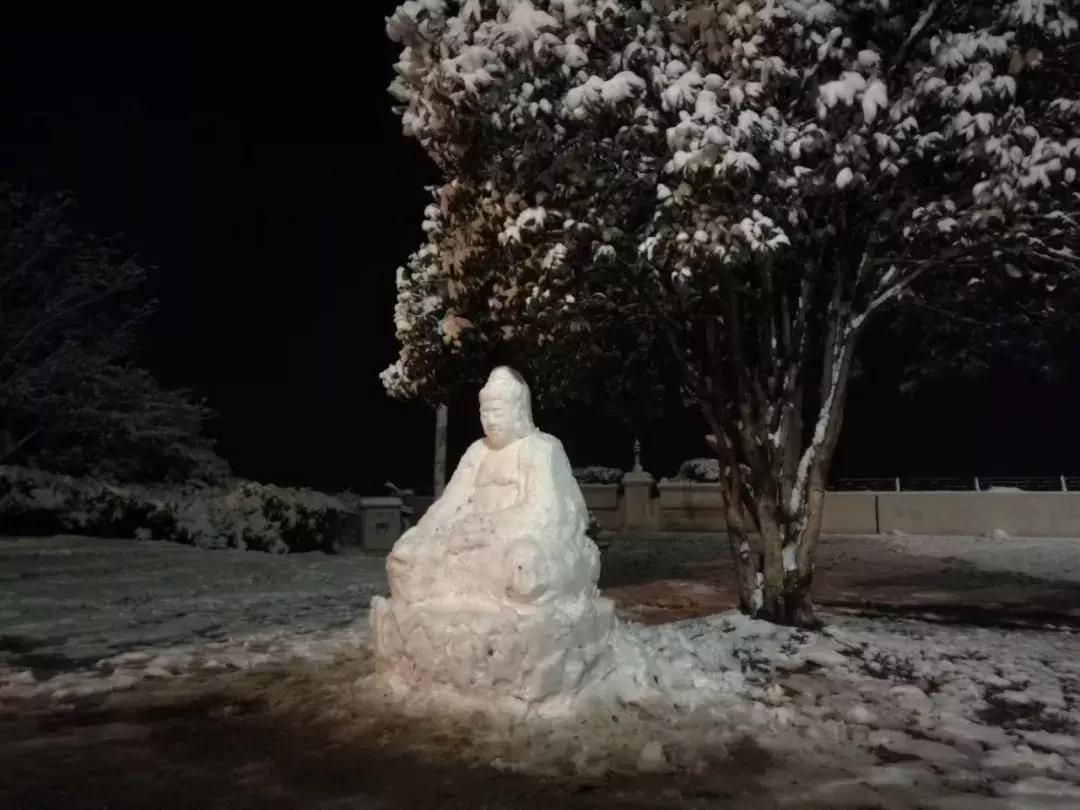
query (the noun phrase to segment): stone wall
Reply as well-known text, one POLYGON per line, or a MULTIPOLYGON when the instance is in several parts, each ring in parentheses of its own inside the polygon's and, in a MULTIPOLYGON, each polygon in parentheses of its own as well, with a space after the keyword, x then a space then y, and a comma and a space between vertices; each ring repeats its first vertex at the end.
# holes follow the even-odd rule
POLYGON ((907 492, 879 493, 877 497, 880 532, 885 533, 897 531, 910 534, 983 534, 997 530, 1018 536, 1039 536, 1080 537, 1080 492, 974 492, 935 492, 927 493, 907 492))
POLYGON ((597 484, 581 484, 580 488, 590 511, 595 517, 600 528, 607 530, 620 530, 624 524, 619 485, 597 484))
MULTIPOLYGON (((823 523, 826 534, 880 534, 893 532, 935 535, 979 535, 998 530, 1017 536, 1080 536, 1080 492, 828 492, 823 523)), ((722 531, 724 527, 723 508, 719 488, 716 484, 665 480, 653 485, 582 485, 586 502, 603 530, 722 531)))

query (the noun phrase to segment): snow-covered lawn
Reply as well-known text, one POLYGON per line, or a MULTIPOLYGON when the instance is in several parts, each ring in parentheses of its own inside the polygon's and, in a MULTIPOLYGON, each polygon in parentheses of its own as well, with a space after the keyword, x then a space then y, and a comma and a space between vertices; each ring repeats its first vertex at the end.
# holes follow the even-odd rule
POLYGON ((387 590, 383 559, 359 554, 330 556, 319 553, 283 556, 232 550, 209 551, 163 542, 56 537, 0 540, 0 699, 46 693, 58 698, 130 685, 141 678, 162 678, 199 669, 247 668, 292 657, 324 657, 341 645, 358 644, 366 637, 366 610, 371 597, 387 590))
MULTIPOLYGON (((382 559, 359 554, 274 556, 230 551, 210 552, 166 544, 67 538, 0 540, 0 776, 0 806, 23 806, 33 778, 81 785, 78 806, 101 805, 121 783, 134 806, 171 806, 152 790, 170 790, 186 780, 220 798, 232 790, 252 801, 280 800, 283 806, 621 806, 860 807, 1023 808, 1080 806, 1080 540, 905 538, 832 538, 822 547, 819 601, 829 628, 821 634, 776 628, 728 613, 651 626, 623 623, 623 641, 646 656, 652 684, 627 680, 572 720, 503 725, 477 718, 405 719, 387 703, 371 675, 365 605, 386 587, 382 559), (87 750, 103 762, 135 757, 148 786, 131 788, 131 770, 86 765, 87 750), (443 785, 421 794, 417 781, 443 785)), ((660 539, 615 539, 604 554, 605 582, 625 615, 655 621, 724 606, 727 574, 715 540, 670 536, 660 539)))

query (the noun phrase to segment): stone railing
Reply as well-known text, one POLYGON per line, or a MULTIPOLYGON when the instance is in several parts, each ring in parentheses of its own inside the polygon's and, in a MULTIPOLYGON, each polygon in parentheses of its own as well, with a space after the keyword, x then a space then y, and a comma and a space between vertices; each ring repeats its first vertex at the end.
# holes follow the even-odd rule
MULTIPOLYGON (((990 491, 829 491, 826 496, 823 530, 829 534, 879 534, 894 533, 948 535, 980 535, 998 530, 1017 536, 1080 536, 1080 491, 1050 491, 994 490, 990 491)), ((629 473, 619 485, 585 484, 581 488, 589 508, 601 528, 616 531, 675 531, 696 532, 723 531, 725 524, 719 485, 678 480, 655 481, 646 472, 629 473)))

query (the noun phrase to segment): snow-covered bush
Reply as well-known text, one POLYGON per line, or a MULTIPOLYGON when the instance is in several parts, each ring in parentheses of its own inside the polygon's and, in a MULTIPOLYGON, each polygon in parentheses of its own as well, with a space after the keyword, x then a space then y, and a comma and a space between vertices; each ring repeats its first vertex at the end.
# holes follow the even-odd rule
POLYGON ((161 540, 184 543, 206 548, 244 548, 278 553, 334 549, 343 524, 354 511, 339 499, 309 490, 285 488, 244 481, 226 487, 212 488, 194 486, 171 488, 115 485, 16 467, 0 466, 0 532, 36 535, 62 533, 161 540))
POLYGON ((145 488, 115 485, 91 479, 83 479, 14 466, 0 466, 0 527, 4 533, 42 534, 63 533, 109 536, 133 536, 138 529, 148 530, 157 537, 175 527, 174 508, 165 497, 155 495, 145 488))
POLYGON ((573 475, 579 484, 619 484, 626 472, 618 468, 597 465, 573 468, 573 475))
POLYGON ((204 547, 229 547, 255 549, 277 553, 318 550, 333 551, 343 519, 353 511, 337 498, 304 489, 291 489, 245 481, 237 487, 208 496, 188 496, 178 501, 176 512, 176 536, 162 539, 174 539, 204 547))
POLYGON ((687 480, 697 482, 718 482, 720 478, 719 461, 714 458, 694 458, 685 461, 681 464, 676 475, 676 480, 687 480))

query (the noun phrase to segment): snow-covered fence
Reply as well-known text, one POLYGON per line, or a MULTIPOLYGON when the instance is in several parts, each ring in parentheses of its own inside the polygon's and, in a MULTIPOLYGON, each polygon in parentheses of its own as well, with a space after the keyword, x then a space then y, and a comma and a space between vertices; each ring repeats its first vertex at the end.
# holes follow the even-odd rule
MULTIPOLYGON (((1080 536, 1080 479, 1067 477, 1058 479, 1067 489, 1051 490, 1043 479, 992 478, 980 479, 981 489, 976 491, 972 479, 965 490, 953 489, 921 490, 897 489, 894 479, 882 479, 881 487, 827 492, 822 527, 828 534, 875 534, 896 532, 909 534, 980 535, 998 530, 1018 536, 1080 536)), ((658 531, 722 531, 725 525, 720 487, 712 482, 666 479, 656 485, 658 531)), ((602 528, 619 531, 628 525, 625 490, 617 485, 581 485, 586 502, 602 528)), ((923 484, 906 479, 905 484, 923 484)))
POLYGON ((876 492, 895 491, 935 492, 942 491, 998 491, 1003 489, 1025 491, 1051 492, 1056 491, 1080 491, 1080 476, 1052 475, 1048 476, 977 476, 968 478, 935 476, 880 478, 839 478, 830 486, 830 490, 841 491, 872 491, 876 492))
MULTIPOLYGON (((711 531, 722 530, 724 526, 723 504, 719 486, 713 483, 678 480, 662 480, 659 484, 659 528, 664 531, 711 531)), ((831 492, 826 496, 823 526, 825 533, 846 534, 872 534, 878 531, 875 493, 849 492, 839 493, 831 492)))
MULTIPOLYGON (((723 507, 719 487, 711 483, 664 480, 655 487, 655 496, 659 499, 657 529, 661 531, 721 531, 724 527, 723 507)), ((826 500, 824 520, 826 533, 877 533, 876 503, 874 494, 852 493, 830 493, 826 500)), ((616 531, 624 529, 628 524, 626 513, 628 505, 624 488, 617 485, 583 484, 581 488, 588 507, 601 528, 616 531)))

